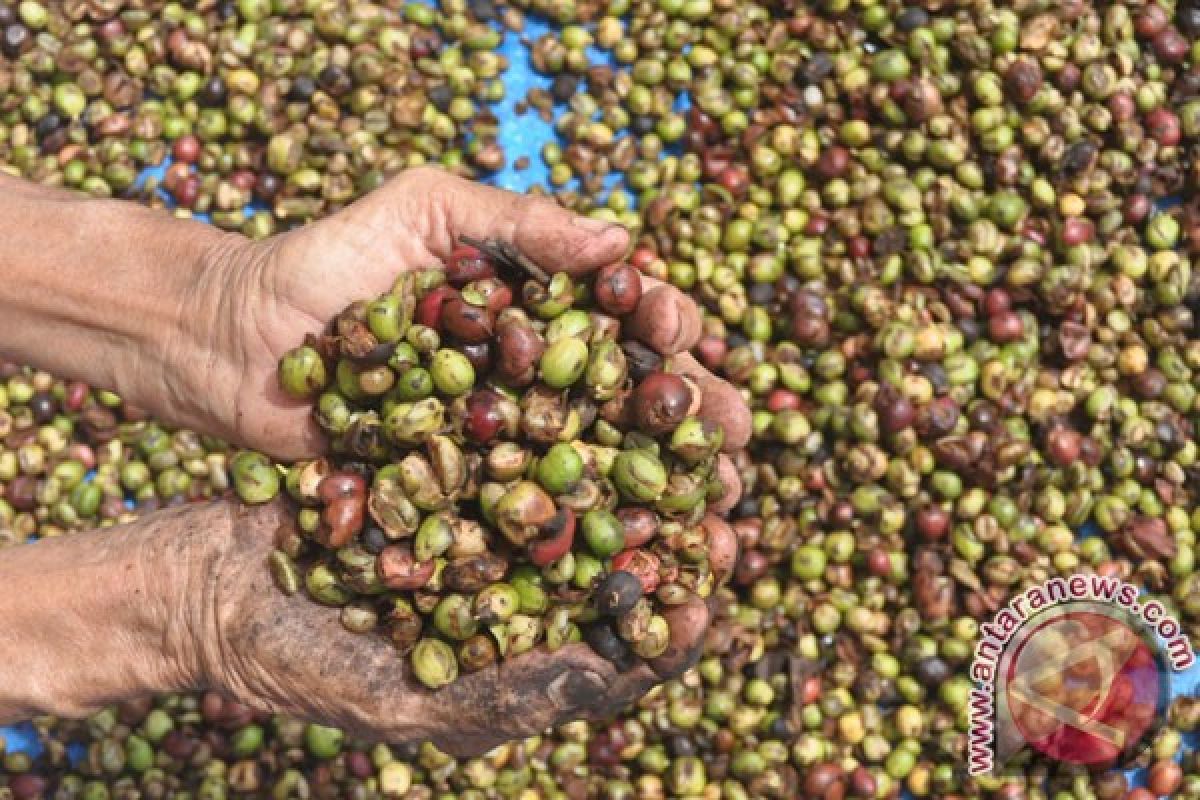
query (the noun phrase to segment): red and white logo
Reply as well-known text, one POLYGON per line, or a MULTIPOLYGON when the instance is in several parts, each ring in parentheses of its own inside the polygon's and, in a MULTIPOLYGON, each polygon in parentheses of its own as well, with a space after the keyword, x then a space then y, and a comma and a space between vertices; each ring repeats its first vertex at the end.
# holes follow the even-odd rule
POLYGON ((1066 579, 1056 578, 1020 593, 982 629, 970 670, 976 684, 970 695, 967 767, 972 776, 993 773, 1025 750, 1056 762, 1100 768, 1119 767, 1147 745, 1165 718, 1172 673, 1189 668, 1196 657, 1179 624, 1154 600, 1143 603, 1136 588, 1115 578, 1078 575, 1066 579))
POLYGON ((1113 765, 1136 750, 1157 719, 1167 679, 1149 646, 1128 622, 1118 618, 1111 608, 1094 609, 1058 610, 1047 614, 1048 619, 1038 620, 1013 643, 1007 670, 997 688, 1002 698, 998 704, 999 715, 1007 715, 1025 743, 1044 755, 1057 761, 1092 766, 1113 765))

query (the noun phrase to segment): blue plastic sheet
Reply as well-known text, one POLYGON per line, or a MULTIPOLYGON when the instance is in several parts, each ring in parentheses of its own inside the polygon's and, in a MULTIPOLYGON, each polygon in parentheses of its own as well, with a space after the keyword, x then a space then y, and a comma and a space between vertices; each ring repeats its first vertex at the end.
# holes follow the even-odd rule
MULTIPOLYGON (((504 74, 505 96, 501 102, 492 107, 500 123, 499 141, 506 154, 506 166, 489 179, 497 186, 513 191, 525 191, 535 185, 549 186, 549 170, 541 156, 541 149, 545 144, 556 140, 553 124, 546 121, 532 109, 518 115, 516 106, 523 101, 530 90, 536 89, 549 90, 553 80, 536 72, 532 65, 530 49, 520 42, 523 37, 530 43, 551 30, 543 21, 527 18, 523 33, 506 32, 499 51, 509 62, 509 68, 504 74), (522 156, 529 162, 524 170, 517 170, 513 164, 522 156)), ((598 60, 602 54, 596 50, 590 54, 598 60)))
POLYGON ((20 752, 27 753, 33 756, 40 755, 41 749, 32 725, 26 721, 12 726, 0 727, 0 735, 5 741, 8 752, 20 752))
MULTIPOLYGON (((504 77, 506 92, 504 100, 492 107, 500 123, 499 143, 506 153, 506 166, 484 180, 497 186, 514 191, 526 191, 533 186, 549 186, 549 171, 541 156, 542 147, 548 142, 561 140, 554 131, 553 124, 545 121, 533 110, 518 115, 516 107, 531 89, 549 89, 552 80, 534 71, 527 45, 554 28, 542 20, 527 18, 524 31, 517 33, 506 30, 499 51, 508 59, 510 66, 504 77), (524 156, 528 163, 525 169, 517 170, 513 164, 524 156)), ((15 726, 0 726, 0 735, 5 741, 9 751, 25 752, 35 756, 41 751, 32 724, 23 723, 15 726)), ((1187 671, 1170 676, 1171 696, 1200 695, 1200 661, 1187 671)), ((162 165, 145 170, 139 178, 139 187, 151 176, 160 181, 170 161, 169 157, 162 165)), ((608 53, 593 48, 588 52, 594 63, 613 63, 608 53)), ((1144 785, 1144 770, 1130 770, 1128 774, 1136 785, 1144 785)), ((1200 745, 1200 734, 1185 736, 1185 747, 1193 749, 1200 745)), ((1101 534, 1092 526, 1085 526, 1080 532, 1081 538, 1101 534)), ((676 111, 686 110, 690 99, 684 94, 676 104, 676 111)), ((611 175, 605 185, 610 189, 618 182, 619 176, 611 175)), ((1176 204, 1179 198, 1166 198, 1159 208, 1176 204)), ((247 208, 247 215, 263 207, 256 205, 247 208)), ((566 108, 560 103, 556 108, 556 116, 566 108)), ((77 746, 71 752, 76 758, 81 754, 77 746)), ((207 215, 195 215, 200 219, 208 221, 207 215)))

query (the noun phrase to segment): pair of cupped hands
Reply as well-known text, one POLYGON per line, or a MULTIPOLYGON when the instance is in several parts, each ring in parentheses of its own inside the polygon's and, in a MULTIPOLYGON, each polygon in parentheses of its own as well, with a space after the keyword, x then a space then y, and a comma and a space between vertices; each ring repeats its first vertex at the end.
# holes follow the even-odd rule
MULTIPOLYGON (((391 287, 399 271, 444 263, 463 236, 508 241, 543 268, 581 276, 625 257, 630 236, 619 226, 572 214, 548 200, 519 195, 466 181, 430 167, 407 171, 343 211, 308 226, 258 243, 233 236, 222 239, 191 295, 192 308, 176 342, 203 342, 211 357, 176 375, 164 373, 162 414, 170 420, 285 460, 319 456, 324 444, 306 405, 288 398, 276 387, 277 360, 353 301, 373 297, 391 287)), ((245 705, 331 724, 370 739, 397 741, 425 738, 456 756, 479 753, 511 738, 531 735, 570 719, 608 717, 635 701, 657 683, 682 672, 697 660, 710 617, 706 603, 698 598, 670 612, 671 644, 664 656, 622 673, 581 643, 551 653, 537 650, 459 679, 436 693, 423 688, 384 638, 352 634, 341 628, 336 610, 275 592, 265 564, 276 537, 291 526, 289 509, 278 502, 264 509, 234 511, 231 541, 179 550, 191 562, 196 610, 180 623, 192 626, 193 660, 204 684, 245 705)), ((701 317, 692 301, 674 288, 645 277, 644 294, 625 331, 670 358, 673 369, 693 376, 704 393, 701 416, 722 425, 727 452, 741 448, 749 438, 750 416, 737 390, 707 372, 688 352, 701 333, 701 317)), ((719 577, 727 578, 737 557, 737 537, 719 515, 735 502, 741 488, 731 463, 722 455, 718 473, 728 492, 703 521, 719 577)))

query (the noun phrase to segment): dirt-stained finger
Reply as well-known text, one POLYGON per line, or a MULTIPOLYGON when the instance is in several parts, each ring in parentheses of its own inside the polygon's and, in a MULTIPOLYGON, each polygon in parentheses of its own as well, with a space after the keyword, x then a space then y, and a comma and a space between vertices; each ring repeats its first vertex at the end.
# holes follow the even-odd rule
POLYGON ((716 470, 717 478, 724 488, 723 496, 708 504, 708 510, 713 513, 724 514, 731 510, 740 500, 742 488, 741 477, 729 456, 723 454, 718 457, 716 470))
POLYGON ((707 604, 698 596, 693 596, 685 603, 670 609, 664 613, 671 630, 670 642, 665 653, 649 662, 650 666, 660 678, 667 679, 682 673, 697 662, 703 649, 704 635, 709 625, 710 615, 707 604))
POLYGON ((713 513, 708 513, 700 523, 708 536, 709 563, 720 585, 725 583, 733 573, 737 563, 739 552, 739 540, 733 529, 725 520, 713 513))
POLYGON ((690 353, 681 353, 671 358, 671 367, 675 371, 693 378, 700 387, 703 394, 703 401, 700 413, 701 417, 720 426, 724 432, 723 452, 732 453, 744 448, 749 441, 752 430, 752 420, 750 412, 738 390, 727 382, 715 376, 705 368, 690 353))
POLYGON ((435 258, 446 259, 464 235, 480 240, 494 238, 511 243, 528 258, 549 271, 565 271, 579 275, 621 259, 630 243, 628 231, 617 224, 574 214, 548 198, 520 194, 464 179, 433 166, 403 172, 393 183, 382 190, 381 202, 389 201, 388 192, 395 192, 402 222, 415 231, 435 258))
POLYGON ((685 351, 694 345, 701 332, 701 317, 698 309, 692 301, 675 288, 643 277, 644 292, 636 310, 626 322, 627 332, 642 342, 664 355, 671 355, 685 351))

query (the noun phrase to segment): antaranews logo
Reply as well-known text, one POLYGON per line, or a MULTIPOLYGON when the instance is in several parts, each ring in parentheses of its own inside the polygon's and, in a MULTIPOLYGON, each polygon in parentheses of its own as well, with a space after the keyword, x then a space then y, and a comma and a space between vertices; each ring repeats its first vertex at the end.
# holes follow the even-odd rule
POLYGON ((1027 747, 1052 760, 1087 766, 1115 766, 1136 753, 1166 716, 1170 674, 1190 668, 1196 656, 1182 628, 1157 601, 1140 598, 1138 588, 1115 577, 1081 574, 1050 580, 1019 593, 989 623, 982 625, 970 672, 975 685, 970 696, 967 765, 970 775, 992 774, 1027 747))

